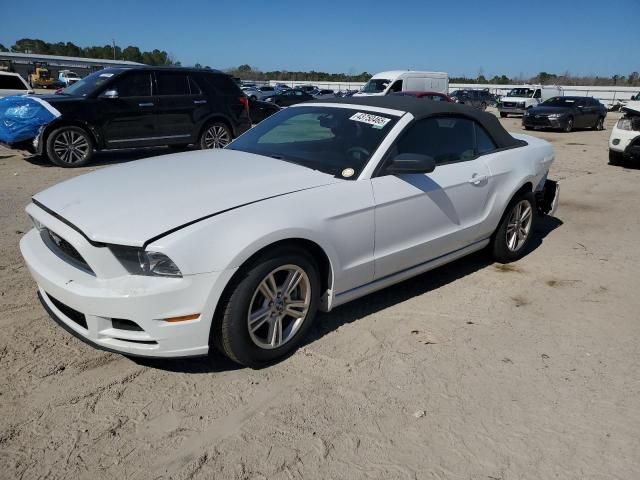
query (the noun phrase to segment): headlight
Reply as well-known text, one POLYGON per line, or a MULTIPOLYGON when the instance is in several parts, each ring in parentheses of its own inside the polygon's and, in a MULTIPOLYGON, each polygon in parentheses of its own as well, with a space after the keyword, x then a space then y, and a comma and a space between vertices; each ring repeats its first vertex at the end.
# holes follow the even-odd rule
POLYGON ((111 245, 109 248, 114 255, 130 274, 136 275, 182 277, 180 270, 171 259, 164 254, 157 252, 148 252, 141 248, 111 245))
POLYGON ((264 101, 269 102, 273 102, 273 97, 269 97, 271 98, 268 98, 264 101))
POLYGON ((547 116, 549 117, 547 118, 552 119, 558 119, 562 117, 564 115, 562 114, 552 114, 547 116))
POLYGON ((632 130, 631 120, 628 118, 623 118, 619 119, 617 124, 617 128, 624 130, 632 130))

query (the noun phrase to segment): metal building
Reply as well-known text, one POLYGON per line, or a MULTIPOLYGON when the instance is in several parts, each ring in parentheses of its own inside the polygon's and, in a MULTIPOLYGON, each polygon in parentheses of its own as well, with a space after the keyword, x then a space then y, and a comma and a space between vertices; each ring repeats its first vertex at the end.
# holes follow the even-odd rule
POLYGON ((33 54, 6 52, 0 52, 0 69, 12 71, 18 73, 26 80, 37 64, 47 64, 52 77, 57 79, 60 70, 71 70, 83 77, 93 72, 107 67, 124 66, 134 66, 143 64, 129 61, 87 58, 37 54, 33 54))

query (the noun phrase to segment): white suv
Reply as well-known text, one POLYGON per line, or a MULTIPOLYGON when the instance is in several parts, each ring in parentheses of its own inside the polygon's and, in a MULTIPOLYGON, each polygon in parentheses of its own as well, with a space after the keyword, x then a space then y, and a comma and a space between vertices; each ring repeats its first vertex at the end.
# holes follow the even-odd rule
POLYGON ((25 81, 18 73, 0 71, 0 98, 15 95, 33 94, 34 92, 25 81))
POLYGON ((626 114, 620 118, 612 130, 609 141, 609 163, 613 165, 617 165, 621 164, 625 157, 640 159, 640 101, 630 101, 621 110, 626 114))

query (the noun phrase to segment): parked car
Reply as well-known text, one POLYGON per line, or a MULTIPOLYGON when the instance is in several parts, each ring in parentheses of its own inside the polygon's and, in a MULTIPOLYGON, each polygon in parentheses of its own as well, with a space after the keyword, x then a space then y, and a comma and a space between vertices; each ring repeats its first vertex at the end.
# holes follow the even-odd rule
POLYGON ((21 253, 38 286, 38 295, 46 310, 60 325, 87 343, 104 350, 149 357, 175 357, 205 355, 214 347, 238 363, 256 367, 286 356, 301 344, 319 308, 325 311, 487 247, 498 262, 511 262, 527 254, 538 214, 552 213, 557 203, 557 184, 546 178, 555 153, 549 142, 525 135, 511 136, 493 115, 465 106, 391 97, 320 100, 315 104, 297 104, 263 121, 222 150, 189 152, 114 166, 73 178, 34 195, 26 210, 35 225, 20 241, 21 253))
POLYGON ((449 80, 448 74, 443 72, 432 72, 401 70, 381 72, 374 75, 371 78, 360 91, 354 94, 354 96, 380 96, 402 91, 433 91, 446 94, 448 92, 449 80))
POLYGON ((316 92, 320 90, 315 86, 311 85, 302 85, 297 87, 297 89, 302 90, 302 91, 311 95, 313 95, 313 92, 316 92))
POLYGON ((253 124, 256 124, 275 113, 281 109, 280 107, 271 102, 268 102, 256 100, 250 98, 249 103, 250 117, 253 124))
POLYGON ((68 86, 76 82, 81 80, 80 76, 74 72, 67 70, 59 70, 58 80, 63 84, 63 88, 68 86))
POLYGON ((544 128, 559 129, 569 133, 575 128, 593 128, 597 130, 603 130, 607 109, 598 100, 591 97, 559 96, 547 100, 536 107, 532 107, 524 112, 522 124, 525 129, 544 128))
POLYGON ((629 101, 622 109, 624 116, 620 118, 612 130, 609 141, 609 163, 613 165, 620 165, 626 160, 640 161, 640 100, 636 101, 629 101))
POLYGON ((489 106, 492 106, 496 104, 496 100, 495 96, 486 90, 466 90, 456 90, 449 95, 455 103, 466 104, 484 110, 489 106))
POLYGON ((317 93, 312 93, 312 96, 317 99, 330 98, 334 98, 336 95, 335 91, 331 89, 321 89, 316 92, 317 93))
POLYGON ((523 114, 528 109, 538 105, 540 103, 553 97, 563 95, 562 87, 534 85, 514 88, 504 97, 503 96, 497 106, 501 117, 506 117, 510 114, 523 114))
POLYGON ((436 92, 414 91, 407 91, 403 92, 395 92, 390 95, 397 96, 408 96, 435 101, 453 102, 452 98, 444 94, 436 92))
POLYGON ((290 90, 287 90, 275 95, 263 99, 268 102, 272 102, 277 105, 281 107, 285 107, 310 100, 314 99, 314 97, 298 89, 294 89, 290 90))
POLYGON ((0 71, 0 98, 8 96, 17 95, 33 94, 35 92, 22 77, 17 73, 0 71))
POLYGON ((256 87, 242 87, 241 89, 249 99, 256 100, 261 100, 273 94, 273 92, 263 91, 256 87))
POLYGON ((132 68, 109 68, 94 73, 62 90, 59 94, 39 97, 62 114, 43 128, 33 142, 36 152, 45 154, 53 164, 65 167, 80 167, 90 162, 95 151, 118 148, 133 148, 163 145, 181 148, 192 143, 203 149, 223 147, 251 126, 248 100, 230 76, 218 71, 168 67, 136 67, 132 68))

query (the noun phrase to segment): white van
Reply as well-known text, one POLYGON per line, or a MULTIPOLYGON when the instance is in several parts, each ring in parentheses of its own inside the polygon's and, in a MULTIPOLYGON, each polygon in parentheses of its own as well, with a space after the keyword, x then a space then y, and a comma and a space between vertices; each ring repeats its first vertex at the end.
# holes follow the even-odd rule
POLYGON ((504 98, 503 96, 498 105, 498 109, 501 117, 506 117, 510 114, 523 114, 525 110, 529 109, 550 98, 557 96, 563 96, 563 91, 561 87, 553 86, 532 85, 513 88, 504 98))
POLYGON ((365 85, 361 91, 357 92, 354 96, 377 96, 386 95, 390 93, 405 91, 428 91, 448 94, 449 79, 448 74, 443 72, 431 72, 400 70, 376 73, 365 85))

